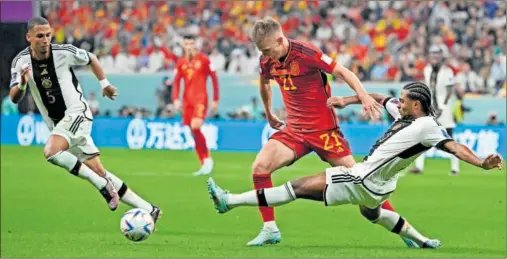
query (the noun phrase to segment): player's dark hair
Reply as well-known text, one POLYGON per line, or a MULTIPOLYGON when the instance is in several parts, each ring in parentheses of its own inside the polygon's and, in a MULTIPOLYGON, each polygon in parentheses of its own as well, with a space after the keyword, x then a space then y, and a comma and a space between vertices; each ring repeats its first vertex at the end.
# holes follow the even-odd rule
POLYGON ((32 30, 35 26, 40 25, 49 25, 49 22, 45 18, 36 16, 38 17, 34 17, 28 21, 27 26, 28 31, 32 30))
POLYGON ((183 35, 183 39, 188 40, 195 40, 196 38, 196 36, 195 35, 190 33, 187 33, 183 35))
POLYGON ((432 106, 431 103, 432 98, 432 94, 428 86, 421 82, 414 82, 404 86, 403 89, 407 91, 407 95, 409 99, 413 100, 417 100, 421 102, 423 112, 428 115, 433 116, 435 116, 435 111, 432 106))

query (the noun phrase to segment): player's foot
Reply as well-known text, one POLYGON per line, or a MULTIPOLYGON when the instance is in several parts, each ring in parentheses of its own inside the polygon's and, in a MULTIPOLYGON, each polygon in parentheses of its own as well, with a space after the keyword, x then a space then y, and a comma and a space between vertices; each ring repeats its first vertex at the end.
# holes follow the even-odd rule
POLYGON ((423 171, 415 167, 413 169, 412 167, 409 171, 410 173, 417 174, 422 174, 423 172, 423 171))
POLYGON ((106 201, 110 210, 115 211, 117 208, 119 204, 119 196, 113 185, 111 180, 107 178, 106 179, 107 183, 106 186, 99 190, 99 191, 106 201))
POLYGON ((246 244, 249 246, 261 246, 269 244, 275 244, 280 243, 281 239, 281 235, 280 231, 273 231, 269 229, 265 228, 263 228, 257 237, 246 244))
POLYGON ((210 177, 207 181, 208 192, 214 204, 216 211, 221 214, 226 212, 230 210, 226 203, 226 199, 229 191, 225 191, 218 186, 216 184, 212 178, 210 177))
POLYGON ((161 217, 162 212, 160 208, 154 205, 152 205, 153 209, 150 214, 152 217, 155 223, 157 223, 157 222, 159 218, 160 217, 161 217))
POLYGON ((214 163, 211 157, 204 159, 201 169, 194 173, 193 175, 196 176, 208 175, 212 172, 214 165, 214 163))
POLYGON ((423 244, 422 248, 437 249, 441 247, 441 243, 440 240, 436 239, 431 239, 427 241, 423 244))
POLYGON ((450 173, 451 176, 458 176, 459 174, 459 172, 457 171, 452 170, 450 173))
POLYGON ((418 244, 410 239, 403 237, 401 237, 401 238, 406 245, 410 248, 420 248, 418 244))

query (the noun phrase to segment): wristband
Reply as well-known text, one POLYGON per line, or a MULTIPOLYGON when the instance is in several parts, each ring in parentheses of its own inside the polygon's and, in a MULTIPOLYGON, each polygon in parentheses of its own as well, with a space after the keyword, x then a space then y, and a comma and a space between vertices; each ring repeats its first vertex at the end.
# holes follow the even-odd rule
POLYGON ((100 80, 99 82, 101 86, 102 89, 106 88, 107 86, 111 85, 109 81, 106 79, 102 79, 104 80, 100 80))

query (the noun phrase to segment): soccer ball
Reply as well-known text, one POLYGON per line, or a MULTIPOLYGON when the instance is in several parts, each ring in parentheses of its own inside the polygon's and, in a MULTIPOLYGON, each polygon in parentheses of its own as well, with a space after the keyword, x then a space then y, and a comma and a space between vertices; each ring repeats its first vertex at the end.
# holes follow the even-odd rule
POLYGON ((152 217, 147 211, 137 208, 129 210, 125 213, 121 219, 120 223, 120 227, 123 234, 126 238, 132 241, 137 242, 145 240, 153 233, 154 229, 154 222, 152 217))

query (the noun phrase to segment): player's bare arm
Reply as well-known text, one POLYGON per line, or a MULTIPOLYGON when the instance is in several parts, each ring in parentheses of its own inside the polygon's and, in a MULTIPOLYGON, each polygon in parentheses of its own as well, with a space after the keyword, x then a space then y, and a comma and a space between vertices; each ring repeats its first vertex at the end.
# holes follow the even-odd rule
POLYGON ((484 168, 482 169, 489 170, 495 168, 501 169, 503 166, 502 156, 495 154, 490 155, 483 160, 479 159, 467 146, 460 144, 452 140, 451 141, 446 142, 441 149, 456 156, 458 158, 477 167, 484 168))
POLYGON ((211 104, 211 112, 214 116, 216 114, 218 109, 219 93, 219 85, 217 76, 215 71, 211 70, 209 74, 212 80, 213 92, 213 100, 211 104))
MULTIPOLYGON (((361 101, 358 95, 354 95, 354 96, 341 97, 337 96, 333 96, 327 99, 327 106, 342 109, 349 105, 354 104, 361 104, 361 101)), ((382 94, 374 93, 370 93, 369 96, 373 98, 377 103, 375 104, 377 107, 381 107, 381 105, 385 100, 388 96, 382 94)))
POLYGON ((30 66, 25 66, 22 68, 21 75, 21 82, 13 86, 10 90, 10 97, 13 103, 19 103, 23 98, 26 91, 26 88, 28 84, 28 80, 31 72, 30 66))
POLYGON ((363 112, 368 114, 372 119, 376 119, 380 118, 381 114, 381 109, 376 103, 374 99, 371 96, 370 97, 357 76, 353 72, 341 65, 337 63, 332 73, 336 76, 342 78, 357 94, 363 105, 363 112))
POLYGON ((99 81, 101 85, 102 89, 102 96, 107 96, 109 99, 114 100, 117 95, 117 89, 112 85, 109 82, 106 78, 105 73, 102 68, 96 55, 92 53, 88 53, 91 61, 90 66, 92 70, 93 73, 99 81))
POLYGON ((182 77, 180 71, 179 73, 178 68, 176 68, 175 72, 175 76, 173 84, 173 97, 172 95, 173 100, 173 104, 176 111, 179 111, 181 107, 181 104, 179 98, 180 85, 180 81, 182 77))
POLYGON ((280 129, 283 125, 284 124, 276 115, 272 113, 271 108, 271 102, 272 96, 271 85, 269 79, 263 79, 261 75, 260 80, 260 93, 262 101, 264 105, 266 117, 271 127, 275 129, 280 129))

